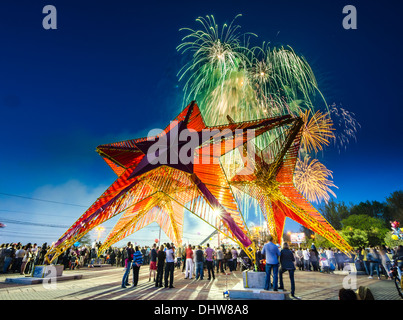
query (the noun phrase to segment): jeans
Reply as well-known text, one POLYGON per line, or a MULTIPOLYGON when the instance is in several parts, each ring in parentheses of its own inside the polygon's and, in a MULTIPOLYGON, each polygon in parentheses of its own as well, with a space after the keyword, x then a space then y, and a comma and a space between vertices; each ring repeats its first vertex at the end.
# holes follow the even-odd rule
POLYGON ((156 283, 155 285, 159 287, 162 287, 163 274, 164 270, 164 263, 159 263, 157 266, 157 272, 156 283))
POLYGON ((123 287, 128 284, 129 277, 130 271, 132 264, 132 263, 133 262, 129 261, 128 260, 127 265, 122 281, 122 287, 123 287))
POLYGON ((304 265, 304 270, 310 270, 310 265, 309 260, 304 259, 303 261, 304 265))
POLYGON ((233 258, 232 267, 233 271, 236 271, 237 267, 237 258, 233 258))
POLYGON ((273 289, 276 290, 278 289, 278 274, 279 264, 266 264, 266 275, 265 286, 265 290, 269 290, 270 288, 271 272, 273 269, 273 289))
POLYGON ((227 260, 227 266, 229 267, 229 271, 232 272, 233 270, 233 263, 232 258, 231 260, 227 260))
POLYGON ((219 271, 223 273, 224 273, 223 264, 223 260, 221 259, 222 260, 217 259, 216 262, 217 260, 217 272, 216 270, 217 274, 219 271))
POLYGON ((165 268, 165 272, 164 281, 165 287, 168 287, 168 277, 169 279, 169 286, 171 287, 173 286, 174 268, 174 262, 166 262, 165 268))
POLYGON ((196 262, 196 278, 197 280, 200 276, 200 280, 203 280, 203 262, 196 262))
POLYGON ((213 261, 211 261, 207 260, 206 263, 207 263, 208 279, 211 279, 211 274, 214 280, 215 279, 214 270, 213 261))
POLYGON ((138 281, 139 277, 139 274, 140 266, 136 266, 134 263, 132 267, 133 271, 133 286, 137 286, 138 281))
POLYGON ((283 281, 283 273, 287 271, 288 271, 290 279, 291 287, 291 295, 293 296, 295 292, 295 288, 294 273, 295 270, 293 269, 284 269, 280 268, 279 274, 280 284, 280 288, 284 288, 283 281))
POLYGON ((380 272, 379 263, 376 262, 376 263, 371 262, 370 265, 370 275, 372 278, 373 274, 373 270, 375 269, 377 273, 377 276, 380 277, 380 272))
POLYGON ((370 275, 370 262, 366 261, 363 261, 365 269, 367 275, 370 275))
POLYGON ((10 257, 5 257, 3 268, 3 273, 7 273, 9 267, 12 261, 12 258, 10 257))

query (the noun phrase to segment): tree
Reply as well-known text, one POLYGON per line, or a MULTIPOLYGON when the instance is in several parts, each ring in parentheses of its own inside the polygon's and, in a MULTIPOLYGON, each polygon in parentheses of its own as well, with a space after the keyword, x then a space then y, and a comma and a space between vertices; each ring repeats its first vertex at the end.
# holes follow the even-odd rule
POLYGON ((343 202, 338 203, 333 200, 335 199, 331 199, 329 202, 321 206, 319 209, 325 219, 337 230, 343 229, 342 228, 342 226, 341 221, 346 218, 350 215, 350 211, 348 206, 343 202))
POLYGON ((390 213, 390 220, 396 220, 402 223, 403 223, 403 190, 393 192, 389 197, 386 198, 388 209, 389 207, 390 213))
POLYGON ((368 237, 368 233, 365 231, 360 229, 356 229, 350 226, 343 228, 340 233, 347 242, 353 247, 364 247, 368 246, 369 242, 368 237))
POLYGON ((88 233, 84 235, 79 241, 82 245, 91 245, 92 243, 91 237, 89 233, 88 233))
POLYGON ((386 203, 382 203, 377 201, 367 201, 365 202, 361 202, 357 205, 353 205, 350 210, 350 214, 353 215, 366 215, 370 217, 379 218, 383 218, 386 222, 388 218, 389 209, 386 203))
POLYGON ((305 243, 303 245, 307 247, 309 247, 309 245, 315 237, 315 233, 311 230, 307 228, 306 227, 301 225, 300 228, 300 232, 304 233, 305 235, 305 243))
POLYGON ((334 247, 334 245, 329 241, 325 238, 318 234, 315 235, 314 243, 317 248, 325 248, 334 247))
POLYGON ((358 230, 364 231, 366 233, 369 245, 379 245, 384 243, 385 236, 389 230, 386 226, 386 222, 379 218, 370 217, 364 213, 360 215, 352 215, 342 221, 343 231, 348 233, 351 229, 355 232, 358 230))

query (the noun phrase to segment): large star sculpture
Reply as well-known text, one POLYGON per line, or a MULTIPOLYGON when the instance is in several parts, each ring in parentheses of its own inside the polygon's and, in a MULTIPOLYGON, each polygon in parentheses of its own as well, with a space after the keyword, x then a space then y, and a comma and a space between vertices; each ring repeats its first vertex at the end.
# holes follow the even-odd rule
MULTIPOLYGON (((274 237, 274 241, 280 242, 283 234, 286 217, 290 218, 295 221, 327 239, 342 251, 349 252, 352 248, 311 204, 300 193, 294 185, 293 178, 297 159, 300 147, 303 122, 301 118, 294 118, 292 125, 284 126, 281 134, 268 146, 265 149, 261 150, 255 146, 248 150, 255 150, 254 154, 249 153, 246 155, 249 159, 244 167, 239 170, 230 180, 230 185, 236 188, 257 200, 261 210, 267 222, 267 226, 270 233, 274 237)), ((242 152, 243 148, 238 148, 242 152)))
POLYGON ((206 126, 196 103, 192 101, 160 135, 97 146, 97 151, 119 177, 65 233, 51 248, 46 255, 48 261, 52 261, 90 230, 117 215, 123 212, 123 216, 115 226, 104 243, 104 249, 155 220, 176 243, 180 244, 183 228, 183 220, 184 208, 215 228, 221 224, 224 228, 219 230, 245 249, 252 244, 247 227, 233 194, 219 160, 224 154, 245 144, 261 134, 290 122, 292 118, 288 115, 278 117, 211 127, 206 126))

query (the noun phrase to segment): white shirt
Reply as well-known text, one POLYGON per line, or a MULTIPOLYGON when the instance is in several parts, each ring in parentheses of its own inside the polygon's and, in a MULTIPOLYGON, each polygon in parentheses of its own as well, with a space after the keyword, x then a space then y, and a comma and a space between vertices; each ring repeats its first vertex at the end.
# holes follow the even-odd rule
POLYGON ((309 258, 310 254, 309 254, 308 250, 303 250, 303 256, 304 260, 309 260, 309 258))
POLYGON ((334 253, 332 250, 326 250, 326 255, 328 259, 333 259, 335 258, 334 253))
POLYGON ((167 251, 166 249, 166 262, 174 262, 174 256, 173 251, 172 249, 168 249, 167 251))
POLYGON ((16 258, 23 258, 25 254, 25 250, 24 249, 21 249, 17 250, 15 254, 16 258))

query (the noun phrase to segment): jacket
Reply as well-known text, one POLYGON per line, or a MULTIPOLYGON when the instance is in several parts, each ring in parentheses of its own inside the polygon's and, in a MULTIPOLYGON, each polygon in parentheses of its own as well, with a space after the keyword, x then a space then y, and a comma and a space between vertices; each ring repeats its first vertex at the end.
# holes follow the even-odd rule
POLYGON ((287 270, 294 270, 295 268, 294 262, 295 260, 294 255, 291 250, 287 249, 282 249, 280 255, 280 260, 281 268, 287 270))
POLYGON ((141 251, 135 251, 133 254, 133 262, 132 260, 133 266, 137 263, 137 264, 142 265, 143 261, 142 255, 141 251))

